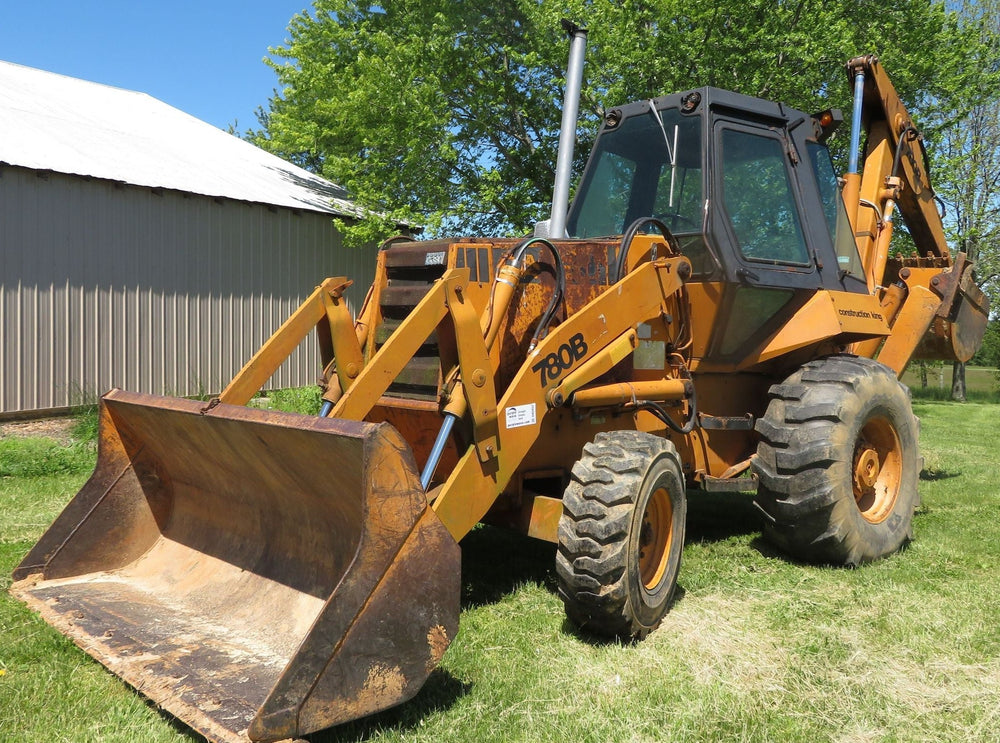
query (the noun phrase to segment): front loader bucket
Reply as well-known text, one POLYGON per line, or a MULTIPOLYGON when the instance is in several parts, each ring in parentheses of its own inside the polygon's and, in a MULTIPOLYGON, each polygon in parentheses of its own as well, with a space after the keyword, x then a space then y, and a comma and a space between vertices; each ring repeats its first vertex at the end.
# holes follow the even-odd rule
POLYGON ((457 632, 460 588, 460 549, 426 501, 408 445, 391 425, 327 419, 138 394, 114 390, 102 399, 98 464, 93 475, 15 571, 11 592, 40 613, 43 618, 139 691, 213 741, 269 741, 298 736, 396 705, 416 694, 457 632))

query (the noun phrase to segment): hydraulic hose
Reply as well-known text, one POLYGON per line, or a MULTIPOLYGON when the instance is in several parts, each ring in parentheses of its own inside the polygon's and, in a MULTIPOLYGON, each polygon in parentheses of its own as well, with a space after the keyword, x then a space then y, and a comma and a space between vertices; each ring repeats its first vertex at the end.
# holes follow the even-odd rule
POLYGON ((683 426, 679 426, 671 417, 667 411, 658 403, 651 401, 637 401, 631 408, 638 410, 645 410, 652 413, 660 420, 672 430, 678 434, 685 435, 691 432, 695 427, 697 420, 697 406, 696 395, 692 394, 689 406, 689 415, 683 426))
POLYGON ((546 333, 559 304, 562 300, 565 293, 565 273, 560 254, 552 242, 542 237, 532 237, 519 244, 514 250, 510 262, 519 268, 523 268, 524 257, 528 248, 535 244, 543 244, 552 255, 556 277, 556 288, 551 296, 547 306, 541 317, 532 337, 528 351, 533 350, 539 341, 546 333))
POLYGON ((670 247, 680 254, 679 247, 676 243, 676 239, 663 222, 655 217, 640 217, 632 222, 625 231, 622 237, 613 276, 608 279, 617 282, 624 277, 627 261, 628 248, 640 229, 647 224, 651 224, 659 230, 670 247))

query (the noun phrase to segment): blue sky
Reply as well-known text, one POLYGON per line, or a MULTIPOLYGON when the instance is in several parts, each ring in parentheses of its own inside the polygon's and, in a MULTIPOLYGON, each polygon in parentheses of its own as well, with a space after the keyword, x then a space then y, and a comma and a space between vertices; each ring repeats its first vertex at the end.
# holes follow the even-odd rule
POLYGON ((0 60, 11 62, 146 93, 225 130, 232 123, 241 131, 257 125, 254 113, 258 106, 265 106, 278 82, 275 73, 262 62, 269 47, 281 46, 288 37, 287 26, 294 15, 311 6, 310 0, 172 0, 168 2, 137 0, 0 0, 0 60))

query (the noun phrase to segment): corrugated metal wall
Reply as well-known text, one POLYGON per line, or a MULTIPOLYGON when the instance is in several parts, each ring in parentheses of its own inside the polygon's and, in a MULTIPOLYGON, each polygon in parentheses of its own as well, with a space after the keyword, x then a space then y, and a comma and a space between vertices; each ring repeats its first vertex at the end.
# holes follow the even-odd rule
MULTIPOLYGON (((65 407, 91 400, 111 388, 185 396, 219 391, 325 275, 346 275, 356 280, 348 299, 356 309, 374 272, 375 250, 345 250, 329 215, 115 184, 103 181, 1 166, 0 179, 0 414, 65 407)), ((313 384, 320 371, 316 344, 310 337, 271 380, 271 388, 313 384)))

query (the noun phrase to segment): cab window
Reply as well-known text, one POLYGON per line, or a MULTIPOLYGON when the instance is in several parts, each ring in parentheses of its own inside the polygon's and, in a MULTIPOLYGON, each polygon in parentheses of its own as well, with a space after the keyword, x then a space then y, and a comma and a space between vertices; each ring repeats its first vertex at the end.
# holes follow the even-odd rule
POLYGON ((727 128, 721 132, 723 198, 725 209, 742 256, 749 261, 807 266, 810 261, 786 163, 787 158, 780 138, 727 128))

